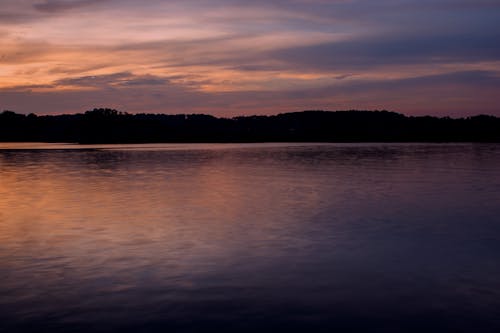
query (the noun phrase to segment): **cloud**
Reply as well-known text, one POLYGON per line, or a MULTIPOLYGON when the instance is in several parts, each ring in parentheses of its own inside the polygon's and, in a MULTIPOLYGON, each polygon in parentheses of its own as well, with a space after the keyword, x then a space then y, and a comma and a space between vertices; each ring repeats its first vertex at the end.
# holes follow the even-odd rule
POLYGON ((10 36, 6 34, 6 38, 0 50, 0 63, 7 64, 24 64, 32 62, 38 62, 45 59, 48 56, 56 54, 60 54, 63 50, 63 48, 59 46, 55 46, 43 41, 33 41, 15 40, 11 40, 10 36))
MULTIPOLYGON (((408 87, 425 86, 462 85, 472 87, 484 88, 486 87, 494 89, 500 88, 500 71, 470 70, 472 71, 459 71, 448 73, 432 75, 389 81, 389 84, 397 86, 404 86, 408 87)), ((383 87, 384 87, 384 82, 377 82, 383 87)))
POLYGON ((319 70, 336 70, 365 69, 383 66, 418 64, 472 62, 500 60, 500 34, 490 32, 482 35, 418 36, 389 36, 385 35, 370 36, 344 41, 319 44, 310 46, 287 48, 273 52, 271 57, 294 66, 319 70))
POLYGON ((55 13, 79 8, 93 5, 100 4, 107 0, 45 0, 44 2, 35 4, 32 6, 37 10, 43 12, 51 13, 55 13))
POLYGON ((51 84, 34 84, 32 85, 21 85, 0 89, 0 92, 17 92, 15 93, 24 92, 31 92, 34 90, 38 90, 42 89, 46 90, 47 89, 51 89, 55 88, 55 86, 51 84))
POLYGON ((135 75, 129 72, 120 72, 117 73, 102 75, 85 76, 61 79, 54 82, 54 86, 68 86, 88 88, 99 88, 101 89, 140 86, 163 86, 170 83, 169 79, 151 75, 135 75))
POLYGON ((171 82, 168 79, 154 76, 152 75, 144 75, 142 76, 136 76, 132 78, 129 78, 120 82, 119 81, 119 85, 124 86, 163 86, 171 82))
POLYGON ((500 8, 500 3, 496 0, 438 0, 440 1, 432 0, 421 0, 415 5, 425 8, 434 8, 447 10, 460 9, 474 10, 475 9, 489 9, 500 8))
POLYGON ((103 88, 109 87, 121 81, 132 77, 132 74, 128 72, 123 72, 117 73, 103 75, 84 76, 60 79, 54 82, 55 85, 60 86, 71 86, 103 88))
POLYGON ((0 10, 0 27, 3 25, 12 25, 29 22, 37 18, 35 15, 23 13, 20 13, 4 11, 0 10))

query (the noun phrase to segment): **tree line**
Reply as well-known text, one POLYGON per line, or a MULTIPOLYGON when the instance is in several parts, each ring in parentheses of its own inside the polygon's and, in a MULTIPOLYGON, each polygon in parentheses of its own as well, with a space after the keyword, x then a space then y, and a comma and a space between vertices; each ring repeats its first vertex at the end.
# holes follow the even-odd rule
POLYGON ((198 114, 129 114, 106 108, 101 108, 77 114, 53 115, 20 114, 10 111, 0 112, 0 142, 60 142, 89 143, 136 143, 169 142, 364 142, 500 142, 500 118, 486 115, 458 118, 423 116, 410 116, 388 111, 305 111, 266 116, 245 116, 230 118, 218 118, 210 115, 198 114))

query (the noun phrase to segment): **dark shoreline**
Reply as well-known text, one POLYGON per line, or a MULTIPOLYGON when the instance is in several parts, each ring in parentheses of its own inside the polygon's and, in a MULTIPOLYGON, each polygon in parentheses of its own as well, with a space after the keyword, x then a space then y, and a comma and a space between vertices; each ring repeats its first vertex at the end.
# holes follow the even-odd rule
POLYGON ((95 109, 82 114, 43 116, 18 114, 10 111, 0 112, 0 142, 61 142, 86 144, 169 143, 261 143, 265 142, 344 143, 380 142, 389 143, 417 143, 500 142, 500 118, 487 115, 481 115, 464 118, 442 118, 427 116, 411 117, 389 111, 306 111, 267 116, 249 116, 230 118, 217 118, 213 116, 200 114, 179 115, 155 114, 129 114, 110 109, 95 109))

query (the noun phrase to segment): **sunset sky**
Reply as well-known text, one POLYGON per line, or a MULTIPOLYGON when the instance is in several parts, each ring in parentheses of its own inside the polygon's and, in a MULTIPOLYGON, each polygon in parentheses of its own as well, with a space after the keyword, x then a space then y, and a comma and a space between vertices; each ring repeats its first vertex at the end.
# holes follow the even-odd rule
POLYGON ((0 111, 6 109, 22 113, 52 114, 81 112, 96 107, 110 107, 132 113, 207 113, 219 116, 265 114, 312 109, 338 110, 343 109, 386 109, 412 115, 462 116, 480 114, 500 115, 500 0, 258 0, 192 0, 174 1, 146 0, 0 0, 0 111))

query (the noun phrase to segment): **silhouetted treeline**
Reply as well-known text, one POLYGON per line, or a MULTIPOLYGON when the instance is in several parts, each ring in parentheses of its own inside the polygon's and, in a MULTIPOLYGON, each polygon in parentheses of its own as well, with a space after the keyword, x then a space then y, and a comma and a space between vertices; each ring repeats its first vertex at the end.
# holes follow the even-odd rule
POLYGON ((500 118, 484 115, 464 118, 408 117, 397 113, 385 111, 308 111, 282 114, 270 116, 247 116, 228 119, 199 114, 184 115, 148 114, 129 114, 110 109, 95 109, 81 114, 44 116, 18 114, 7 110, 0 114, 0 141, 76 142, 81 143, 135 143, 158 142, 267 142, 271 141, 294 142, 458 142, 500 142, 500 118))

